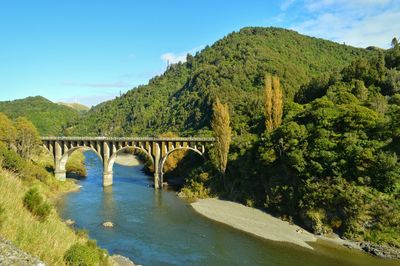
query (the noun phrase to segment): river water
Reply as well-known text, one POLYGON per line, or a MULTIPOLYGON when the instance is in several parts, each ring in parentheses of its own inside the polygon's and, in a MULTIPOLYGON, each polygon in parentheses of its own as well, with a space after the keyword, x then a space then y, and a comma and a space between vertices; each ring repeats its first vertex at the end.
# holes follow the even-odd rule
POLYGON ((114 164, 114 185, 103 190, 102 183, 102 165, 95 152, 85 152, 85 159, 88 170, 88 177, 78 182, 82 187, 80 191, 65 195, 58 203, 58 209, 62 219, 73 219, 76 223, 76 227, 88 230, 90 237, 97 240, 99 246, 108 250, 110 254, 117 253, 128 257, 138 264, 147 265, 287 265, 322 265, 326 266, 353 265, 398 265, 393 261, 378 259, 370 255, 322 242, 312 244, 316 250, 310 250, 289 244, 264 240, 209 220, 194 212, 190 205, 176 196, 175 192, 166 190, 158 191, 150 187, 149 177, 142 173, 141 166, 128 167, 114 164), (102 223, 106 221, 111 221, 115 224, 113 228, 103 228, 102 223))

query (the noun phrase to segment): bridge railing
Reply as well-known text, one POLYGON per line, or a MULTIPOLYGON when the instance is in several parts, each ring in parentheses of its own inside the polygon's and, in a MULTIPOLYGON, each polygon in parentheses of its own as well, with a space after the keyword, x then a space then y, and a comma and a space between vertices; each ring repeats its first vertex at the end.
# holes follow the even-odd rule
POLYGON ((60 136, 61 137, 53 136, 48 136, 46 137, 41 137, 42 142, 43 141, 54 141, 58 140, 75 141, 161 141, 168 142, 166 141, 175 142, 173 141, 182 142, 215 142, 215 138, 209 137, 174 137, 170 138, 166 137, 78 137, 70 136, 72 137, 60 136))

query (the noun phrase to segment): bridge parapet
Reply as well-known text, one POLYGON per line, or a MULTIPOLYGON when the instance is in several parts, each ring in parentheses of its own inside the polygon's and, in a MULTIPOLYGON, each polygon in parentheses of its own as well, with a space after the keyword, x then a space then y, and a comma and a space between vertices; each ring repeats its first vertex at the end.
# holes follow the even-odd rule
POLYGON ((91 137, 87 136, 83 137, 50 136, 46 137, 41 137, 44 147, 54 156, 55 172, 56 177, 61 180, 65 180, 66 176, 66 170, 65 168, 68 158, 74 151, 82 148, 91 149, 97 153, 103 162, 103 186, 107 186, 112 185, 113 179, 112 170, 115 159, 118 153, 128 148, 132 148, 140 150, 146 154, 154 165, 154 184, 155 188, 161 188, 163 185, 163 167, 169 154, 177 150, 182 149, 191 150, 203 156, 205 154, 207 145, 211 145, 216 139, 208 137, 175 137, 171 138, 145 137, 91 137))

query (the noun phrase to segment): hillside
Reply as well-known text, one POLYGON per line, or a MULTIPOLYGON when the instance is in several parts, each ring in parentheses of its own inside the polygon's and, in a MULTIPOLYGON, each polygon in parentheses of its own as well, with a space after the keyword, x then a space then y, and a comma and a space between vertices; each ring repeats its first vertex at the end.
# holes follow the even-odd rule
POLYGON ((70 103, 62 102, 58 102, 59 105, 61 105, 69 107, 76 110, 80 112, 85 112, 89 110, 90 108, 82 104, 78 103, 70 103))
POLYGON ((90 134, 97 135, 137 135, 142 134, 153 135, 168 131, 185 132, 209 127, 210 113, 210 105, 215 96, 219 96, 223 102, 228 102, 230 106, 234 128, 235 132, 252 132, 257 130, 257 120, 262 119, 262 91, 264 75, 268 72, 280 75, 286 98, 292 98, 302 85, 307 83, 311 78, 338 71, 357 57, 366 55, 373 52, 302 35, 290 30, 275 28, 244 28, 238 32, 234 32, 223 38, 194 56, 188 55, 186 63, 180 63, 170 66, 163 75, 153 78, 148 85, 140 86, 113 100, 101 104, 91 109, 87 114, 71 131, 76 135, 90 134))
POLYGON ((74 109, 54 103, 41 96, 34 97, 29 97, 12 101, 6 101, 0 102, 0 112, 4 113, 9 117, 13 119, 22 116, 28 118, 36 127, 41 135, 56 135, 63 134, 63 128, 69 125, 79 117, 80 113, 74 109))

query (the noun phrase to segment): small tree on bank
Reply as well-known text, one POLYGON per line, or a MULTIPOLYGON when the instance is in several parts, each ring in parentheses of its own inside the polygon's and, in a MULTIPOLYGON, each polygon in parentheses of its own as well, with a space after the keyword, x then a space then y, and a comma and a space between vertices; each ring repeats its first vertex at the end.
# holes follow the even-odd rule
POLYGON ((20 156, 24 158, 30 158, 33 153, 40 143, 40 139, 39 134, 37 130, 34 125, 30 121, 23 117, 20 117, 15 120, 14 125, 17 133, 16 140, 17 151, 20 156))
POLYGON ((7 146, 9 148, 15 145, 16 135, 16 130, 13 124, 13 123, 5 114, 1 113, 0 113, 0 141, 4 142, 7 146))
POLYGON ((279 77, 275 76, 271 77, 268 73, 265 77, 265 101, 264 105, 265 109, 265 123, 267 131, 270 132, 280 126, 282 122, 283 110, 283 94, 280 86, 280 82, 279 77))
POLYGON ((222 175, 225 176, 225 174, 228 158, 229 148, 231 141, 231 133, 230 120, 229 109, 227 104, 222 104, 217 97, 213 105, 213 113, 211 125, 212 129, 213 129, 216 140, 217 166, 222 175))

